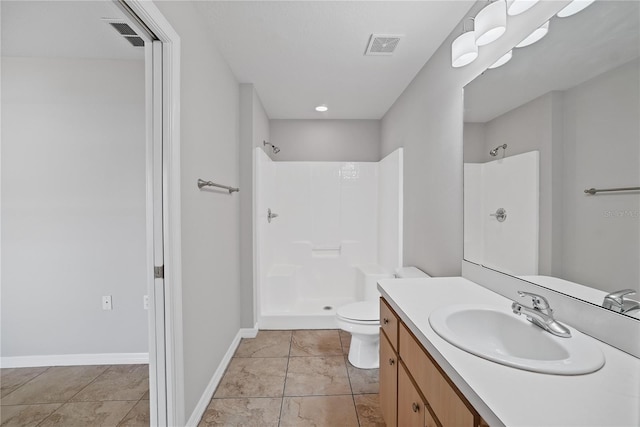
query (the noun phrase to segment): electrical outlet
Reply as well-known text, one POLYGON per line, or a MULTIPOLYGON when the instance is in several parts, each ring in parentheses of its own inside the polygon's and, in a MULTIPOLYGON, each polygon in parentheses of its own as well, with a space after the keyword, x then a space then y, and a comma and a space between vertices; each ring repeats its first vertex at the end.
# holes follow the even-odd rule
POLYGON ((112 298, 109 294, 108 296, 103 296, 102 299, 102 309, 105 310, 112 310, 112 298))
POLYGON ((143 298, 143 308, 146 310, 150 309, 149 308, 149 297, 148 295, 144 295, 143 298))

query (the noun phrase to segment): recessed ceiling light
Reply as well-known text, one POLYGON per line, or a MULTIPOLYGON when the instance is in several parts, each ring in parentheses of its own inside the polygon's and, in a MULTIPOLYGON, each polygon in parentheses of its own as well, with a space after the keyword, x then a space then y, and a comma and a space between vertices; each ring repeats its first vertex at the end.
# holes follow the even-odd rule
POLYGON ((319 112, 324 112, 328 111, 328 107, 327 106, 323 104, 324 105, 320 105, 316 107, 315 106, 315 110, 319 112))

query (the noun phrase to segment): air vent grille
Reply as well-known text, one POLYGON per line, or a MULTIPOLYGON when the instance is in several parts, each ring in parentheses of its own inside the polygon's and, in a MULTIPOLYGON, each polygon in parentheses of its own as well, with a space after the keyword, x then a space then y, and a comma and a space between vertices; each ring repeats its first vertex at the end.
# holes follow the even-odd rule
POLYGON ((398 45, 400 40, 404 36, 400 35, 394 35, 372 34, 370 38, 369 43, 366 50, 365 55, 390 55, 394 52, 398 45))
POLYGON ((137 36, 133 37, 125 37, 129 43, 135 47, 144 47, 144 40, 141 38, 137 36))
POLYGON ((144 47, 144 41, 136 32, 133 28, 121 19, 103 18, 103 20, 107 23, 129 42, 132 46, 137 47, 144 47))
POLYGON ((119 33, 124 36, 137 36, 136 32, 131 28, 128 24, 119 22, 110 22, 110 25, 119 33))

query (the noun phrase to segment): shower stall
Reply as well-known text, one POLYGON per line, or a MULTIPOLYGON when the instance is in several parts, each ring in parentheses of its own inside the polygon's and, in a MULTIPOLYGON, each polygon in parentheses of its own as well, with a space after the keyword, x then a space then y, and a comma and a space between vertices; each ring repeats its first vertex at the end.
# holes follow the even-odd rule
MULTIPOLYGON (((539 244, 539 151, 529 152, 483 163, 464 163, 464 258, 490 268, 495 268, 513 275, 538 275, 539 244)), ((492 153, 503 147, 499 146, 492 153)))
POLYGON ((331 162, 273 161, 258 147, 255 151, 255 276, 258 322, 260 329, 319 328, 336 328, 335 311, 338 306, 364 299, 359 284, 364 272, 390 277, 401 264, 402 232, 402 149, 398 149, 379 162, 331 162))

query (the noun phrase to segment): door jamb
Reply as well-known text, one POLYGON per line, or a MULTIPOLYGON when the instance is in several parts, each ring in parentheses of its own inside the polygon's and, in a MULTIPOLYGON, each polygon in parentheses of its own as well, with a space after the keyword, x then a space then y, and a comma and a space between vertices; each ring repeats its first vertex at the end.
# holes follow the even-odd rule
POLYGON ((167 400, 166 404, 168 425, 175 426, 185 424, 184 393, 184 378, 182 318, 181 247, 180 182, 180 62, 181 46, 180 37, 157 7, 152 2, 143 0, 118 0, 125 4, 162 43, 163 71, 162 97, 163 101, 162 163, 163 195, 163 232, 165 301, 164 305, 165 323, 164 330, 156 330, 155 334, 165 334, 165 348, 167 400))

